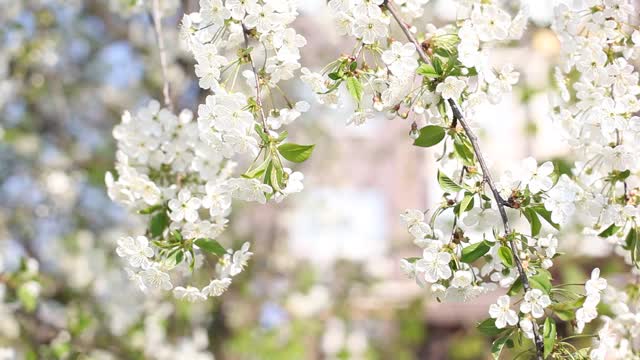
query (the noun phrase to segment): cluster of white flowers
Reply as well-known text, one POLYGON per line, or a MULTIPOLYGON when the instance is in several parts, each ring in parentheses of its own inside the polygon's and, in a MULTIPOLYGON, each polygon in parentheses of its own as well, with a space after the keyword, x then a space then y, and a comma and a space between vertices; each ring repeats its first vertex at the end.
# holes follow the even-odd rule
MULTIPOLYGON (((640 31, 633 24, 634 8, 628 0, 612 0, 608 1, 589 1, 572 8, 566 5, 559 5, 555 10, 556 15, 553 27, 562 43, 563 63, 555 70, 556 80, 561 92, 560 102, 554 114, 557 121, 578 156, 573 180, 564 177, 562 189, 551 196, 547 205, 558 221, 564 223, 579 209, 580 221, 598 233, 609 227, 614 226, 604 237, 613 236, 620 248, 631 250, 625 242, 626 234, 635 230, 640 213, 638 199, 640 160, 636 155, 640 149, 640 145, 636 140, 640 135, 640 117, 635 115, 640 108, 638 97, 640 93, 639 76, 631 62, 640 56, 640 31)), ((631 257, 627 251, 627 261, 632 263, 631 257)))
POLYGON ((600 269, 596 268, 591 272, 591 278, 585 283, 586 295, 583 306, 576 311, 577 330, 580 334, 583 330, 585 325, 595 319, 598 314, 596 307, 600 302, 602 293, 607 287, 607 281, 600 277, 600 269))
POLYGON ((295 69, 299 69, 300 49, 307 41, 288 26, 297 16, 296 1, 269 0, 265 1, 201 0, 199 12, 185 15, 182 21, 181 37, 196 58, 195 71, 201 88, 212 92, 200 106, 196 120, 190 110, 184 110, 177 116, 154 100, 134 115, 126 111, 113 133, 118 142, 117 163, 117 180, 110 172, 105 179, 112 199, 139 213, 151 216, 147 236, 125 237, 118 242, 117 254, 128 262, 127 271, 143 290, 151 289, 174 290, 175 297, 191 301, 205 300, 209 296, 219 296, 229 287, 232 277, 241 272, 252 253, 247 242, 238 251, 226 250, 216 239, 225 229, 234 199, 264 204, 269 199, 281 200, 288 195, 302 190, 303 175, 284 166, 285 159, 294 162, 302 162, 310 156, 313 146, 284 143, 288 133, 275 131, 297 119, 310 106, 304 102, 292 103, 279 87, 278 82, 293 78, 295 69), (192 286, 174 287, 168 270, 201 267, 207 252, 218 257, 216 276, 202 289, 192 286), (265 55, 263 68, 257 68, 254 56, 265 55), (235 83, 241 70, 247 86, 235 83), (281 103, 276 103, 273 89, 283 96, 281 103), (247 170, 240 174, 236 170, 242 164, 249 164, 247 170), (257 39, 258 46, 252 47, 249 39, 257 39), (262 98, 268 94, 269 104, 263 103, 262 98))
POLYGON ((383 111, 391 118, 398 116, 406 118, 413 113, 415 119, 443 125, 442 110, 439 106, 443 99, 460 99, 463 93, 469 94, 464 107, 466 112, 488 100, 495 102, 517 82, 519 75, 511 66, 505 66, 498 70, 492 68, 488 63, 485 43, 515 39, 521 36, 527 22, 527 8, 523 7, 514 18, 496 5, 480 1, 463 2, 458 11, 459 21, 457 26, 449 25, 439 29, 431 24, 426 26, 420 49, 412 42, 387 41, 392 29, 394 8, 400 5, 402 15, 412 18, 421 16, 423 8, 407 1, 343 1, 333 0, 329 3, 341 32, 359 39, 352 54, 336 60, 323 69, 323 73, 314 73, 304 67, 302 79, 309 84, 317 95, 319 102, 336 106, 341 101, 336 90, 343 82, 357 103, 356 110, 346 124, 361 125, 373 117, 370 109, 361 103, 370 99, 373 109, 383 111), (431 57, 432 63, 418 67, 418 53, 423 51, 431 57), (422 78, 428 79, 441 78, 432 87, 416 82, 422 78), (360 63, 360 58, 364 59, 379 59, 369 64, 360 63))
MULTIPOLYGON (((345 123, 359 126, 373 117, 373 110, 385 112, 389 118, 399 117, 413 120, 410 134, 416 146, 429 147, 445 141, 445 153, 439 157, 443 166, 437 177, 444 192, 442 203, 432 213, 408 209, 401 217, 416 245, 423 249, 421 257, 402 260, 402 269, 421 286, 428 286, 437 299, 466 300, 500 287, 509 290, 489 310, 489 324, 502 332, 505 338, 519 332, 534 340, 537 358, 543 357, 542 327, 544 321, 545 342, 556 340, 555 321, 546 314, 557 311, 554 305, 573 309, 579 331, 597 316, 596 306, 603 286, 597 270, 587 284, 583 302, 564 304, 565 299, 553 293, 552 276, 548 270, 557 254, 558 240, 551 228, 567 222, 584 196, 582 188, 566 175, 559 175, 551 161, 540 165, 532 158, 525 159, 518 168, 507 172, 494 184, 467 121, 472 121, 477 106, 487 102, 496 104, 518 82, 519 74, 508 64, 494 70, 489 62, 490 50, 501 42, 520 38, 527 24, 528 8, 522 5, 516 15, 501 7, 501 2, 475 0, 461 1, 457 9, 457 23, 438 28, 430 24, 421 32, 402 21, 400 14, 413 18, 423 12, 416 8, 414 13, 408 14, 410 6, 403 6, 400 13, 394 1, 329 1, 341 33, 358 39, 351 54, 340 57, 317 73, 303 67, 301 78, 316 92, 319 102, 335 106, 340 102, 339 90, 342 84, 356 104, 356 111, 345 123), (525 216, 531 228, 529 234, 512 229, 508 214, 525 216), (391 37, 394 24, 401 28, 407 43, 391 37), (439 220, 442 213, 453 214, 453 229, 450 224, 439 220), (515 301, 520 303, 519 312, 510 307, 515 301)), ((627 66, 605 80, 619 95, 633 93, 636 80, 627 66)), ((606 6, 595 7, 592 13, 618 8, 618 16, 626 12, 620 1, 609 1, 606 6)), ((601 106, 600 98, 588 97, 594 106, 601 106)), ((597 28, 611 34, 609 25, 597 28)), ((598 18, 603 22, 611 21, 606 14, 598 18)), ((605 90, 597 92, 605 96, 613 93, 605 90)), ((591 34, 591 31, 576 31, 576 34, 591 34)), ((611 143, 610 137, 601 144, 611 143)))
POLYGON ((637 357, 638 352, 640 352, 640 344, 637 340, 640 333, 640 304, 637 294, 629 294, 625 291, 621 291, 609 286, 604 293, 602 298, 603 302, 609 306, 611 312, 611 316, 600 316, 603 323, 598 333, 598 339, 590 353, 591 359, 597 360, 616 359, 632 359, 637 357))
MULTIPOLYGON (((106 182, 111 199, 139 213, 152 215, 148 236, 124 237, 119 240, 116 253, 128 263, 127 272, 143 291, 150 289, 171 290, 173 286, 168 270, 202 263, 201 254, 213 240, 224 231, 231 208, 231 199, 238 194, 253 190, 255 179, 244 181, 230 177, 236 165, 206 144, 198 135, 199 131, 190 111, 184 109, 178 117, 166 109, 161 108, 157 101, 151 101, 148 106, 139 110, 135 115, 125 112, 121 123, 114 128, 113 134, 118 143, 116 170, 118 174, 117 181, 111 173, 107 173, 106 182)), ((234 264, 225 259, 229 254, 220 259, 219 279, 213 280, 230 283, 230 277, 238 272, 226 269, 234 264)), ((232 257, 244 259, 238 263, 244 265, 246 254, 250 255, 247 244, 232 257)), ((203 295, 218 296, 219 291, 203 292, 203 295)), ((182 294, 177 287, 175 294, 182 294)))
MULTIPOLYGON (((640 171, 640 161, 636 155, 640 149, 640 117, 636 116, 640 106, 638 99, 640 94, 639 75, 633 64, 640 54, 640 30, 634 24, 639 20, 632 4, 629 0, 594 0, 556 6, 553 28, 561 41, 562 63, 554 72, 560 95, 554 114, 555 120, 563 130, 568 142, 575 149, 576 161, 571 177, 563 175, 545 202, 545 207, 551 211, 554 221, 563 224, 577 220, 585 229, 585 235, 596 234, 609 240, 629 264, 638 266, 637 254, 640 244, 638 235, 640 171)), ((610 289, 604 300, 613 307, 614 318, 602 316, 604 327, 600 330, 597 343, 590 355, 592 359, 619 358, 631 358, 637 347, 631 339, 638 334, 628 333, 624 318, 629 311, 626 293, 610 289)), ((607 284, 596 268, 586 286, 586 295, 583 305, 576 312, 577 329, 580 333, 585 325, 599 316, 596 307, 607 284)), ((627 288, 635 298, 637 287, 631 286, 627 288)))

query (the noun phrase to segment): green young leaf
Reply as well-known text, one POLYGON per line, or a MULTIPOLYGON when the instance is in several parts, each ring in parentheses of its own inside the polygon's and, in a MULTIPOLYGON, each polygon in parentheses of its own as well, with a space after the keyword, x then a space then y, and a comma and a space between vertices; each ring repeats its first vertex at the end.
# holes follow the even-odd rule
POLYGON ((507 292, 508 295, 511 296, 518 294, 523 288, 522 281, 520 277, 518 277, 514 282, 510 288, 507 292))
POLYGON ((498 255, 500 259, 505 266, 509 268, 511 268, 515 265, 514 261, 513 254, 510 248, 505 246, 501 246, 498 251, 498 255))
POLYGON ((485 241, 473 244, 466 247, 462 250, 462 254, 460 260, 466 263, 471 263, 478 259, 487 253, 491 248, 490 244, 485 241))
POLYGON ((262 139, 263 143, 269 143, 269 138, 268 136, 263 129, 261 125, 257 124, 255 124, 254 129, 261 139, 262 139))
POLYGON ((547 294, 549 294, 552 287, 551 280, 552 278, 550 273, 546 270, 542 269, 537 269, 538 273, 535 275, 530 277, 529 280, 532 287, 537 288, 541 290, 547 294))
POLYGON ((439 77, 439 75, 435 70, 433 66, 429 64, 423 64, 418 68, 417 73, 420 75, 424 76, 428 78, 435 78, 439 77))
POLYGON ((575 319, 575 314, 577 310, 583 305, 586 299, 586 296, 582 296, 576 300, 572 300, 553 304, 549 307, 554 313, 557 317, 564 321, 569 321, 575 319))
POLYGON ((183 237, 180 231, 178 230, 175 230, 171 231, 171 237, 175 240, 179 242, 181 242, 183 241, 183 237))
POLYGON ((510 339, 511 333, 508 334, 499 338, 492 343, 491 351, 494 360, 498 360, 503 349, 505 345, 510 348, 514 346, 513 341, 510 339))
POLYGON ((183 250, 179 250, 175 255, 175 264, 176 266, 180 264, 183 261, 184 257, 184 252, 183 250))
POLYGON ((454 137, 454 151, 459 158, 462 159, 464 164, 468 166, 474 166, 475 162, 475 158, 472 146, 466 138, 458 135, 454 137))
POLYGON ((442 65, 442 61, 439 57, 435 56, 432 59, 432 64, 434 69, 437 74, 442 74, 443 72, 442 65))
POLYGON ((439 143, 444 139, 445 135, 445 130, 443 127, 434 125, 429 125, 420 129, 419 137, 415 140, 413 145, 421 147, 430 147, 435 145, 439 143))
POLYGON ((252 178, 258 178, 262 176, 271 162, 271 158, 268 158, 264 161, 258 166, 252 170, 246 172, 246 173, 242 174, 242 177, 251 179, 252 178))
POLYGON ((638 256, 640 252, 640 238, 638 235, 638 230, 633 226, 628 233, 625 239, 625 243, 624 248, 631 252, 631 259, 634 264, 638 267, 638 256))
POLYGON ((346 86, 348 91, 351 95, 358 103, 361 101, 363 93, 363 87, 359 80, 355 77, 351 76, 353 77, 348 77, 346 81, 346 86))
POLYGON ((218 256, 222 256, 226 253, 226 249, 215 240, 213 239, 201 238, 194 241, 194 244, 198 246, 201 249, 207 252, 218 255, 218 256))
POLYGON ((531 207, 523 209, 523 213, 530 224, 531 230, 531 236, 535 237, 535 236, 539 235, 541 228, 542 225, 537 212, 532 208, 531 207))
POLYGON ((169 219, 165 210, 153 216, 150 221, 150 233, 152 238, 160 237, 164 231, 167 227, 169 223, 169 219))
POLYGON ((284 130, 275 140, 276 143, 279 143, 285 140, 288 136, 288 131, 286 130, 284 130))
POLYGON ((544 347, 544 358, 547 358, 551 353, 553 349, 556 339, 556 323, 551 317, 547 317, 544 323, 543 333, 544 347))
POLYGON ((299 163, 303 162, 308 159, 311 155, 315 146, 316 145, 302 145, 291 143, 286 143, 278 146, 278 152, 286 159, 293 162, 299 163))
POLYGON ((437 175, 440 186, 445 192, 455 193, 461 190, 463 190, 463 188, 446 175, 440 171, 438 169, 438 173, 437 175))
POLYGON ((342 77, 336 72, 331 72, 333 73, 329 73, 328 76, 331 80, 338 80, 342 77))
POLYGON ((614 225, 616 224, 611 224, 611 225, 601 232, 598 236, 605 238, 613 235, 618 232, 621 228, 621 227, 614 225))
POLYGON ((270 186, 272 186, 275 191, 280 191, 286 187, 286 185, 284 181, 284 171, 282 167, 277 163, 273 163, 273 169, 270 174, 270 186))
POLYGON ((538 204, 540 205, 536 205, 529 207, 531 208, 543 218, 546 222, 558 230, 560 227, 557 223, 553 222, 551 218, 551 212, 545 208, 542 204, 538 204))
POLYGON ((466 193, 459 205, 458 212, 458 216, 460 216, 465 212, 473 208, 474 202, 474 194, 470 193, 466 193))
POLYGON ((489 336, 495 336, 501 334, 505 329, 498 329, 495 325, 495 319, 491 318, 488 318, 483 321, 477 325, 477 329, 483 334, 489 336))
POLYGON ((154 205, 138 211, 139 215, 140 214, 146 215, 151 214, 164 208, 164 206, 162 205, 154 205))
POLYGON ((17 296, 20 302, 24 308, 27 312, 32 312, 36 309, 38 301, 38 293, 33 290, 33 287, 30 286, 30 283, 23 283, 17 290, 17 296))

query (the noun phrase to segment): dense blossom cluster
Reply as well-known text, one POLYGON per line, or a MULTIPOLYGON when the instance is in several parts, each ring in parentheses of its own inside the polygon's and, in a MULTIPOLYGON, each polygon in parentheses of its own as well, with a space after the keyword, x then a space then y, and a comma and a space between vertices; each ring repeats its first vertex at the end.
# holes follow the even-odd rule
POLYGON ((520 76, 510 65, 494 70, 488 62, 488 44, 521 37, 526 24, 528 9, 524 6, 514 18, 496 5, 478 1, 466 2, 458 8, 458 26, 450 25, 438 28, 431 24, 426 26, 420 50, 413 42, 388 41, 394 17, 390 10, 401 4, 402 13, 394 11, 395 15, 403 14, 409 18, 420 17, 423 7, 408 6, 408 2, 363 1, 359 2, 331 0, 329 5, 333 11, 337 25, 344 34, 351 35, 359 40, 351 55, 343 57, 327 65, 320 74, 304 68, 302 79, 308 83, 317 94, 319 102, 338 106, 341 100, 337 90, 343 83, 357 104, 355 113, 347 120, 347 124, 361 125, 373 117, 371 108, 385 112, 390 117, 398 116, 406 118, 412 115, 414 119, 444 126, 442 100, 458 99, 465 94, 465 111, 472 112, 474 108, 488 101, 497 102, 502 94, 509 92, 520 76), (419 53, 424 51, 434 61, 430 64, 423 64, 418 68, 419 53), (421 82, 422 78, 433 80, 442 77, 443 81, 421 82), (372 106, 364 106, 370 102, 372 106))
MULTIPOLYGON (((231 278, 241 272, 252 254, 247 242, 238 251, 226 250, 216 239, 225 229, 234 199, 264 204, 270 199, 281 200, 289 194, 301 191, 303 175, 286 167, 283 161, 302 162, 310 156, 313 146, 284 143, 288 133, 275 131, 295 120, 310 107, 304 102, 292 103, 278 86, 280 81, 290 79, 299 67, 300 47, 306 43, 305 39, 288 26, 297 16, 295 1, 200 1, 200 12, 185 15, 182 22, 181 36, 196 59, 195 71, 201 88, 212 92, 199 107, 197 117, 185 109, 177 116, 154 100, 134 115, 126 112, 113 133, 118 143, 117 180, 109 173, 106 180, 111 198, 139 213, 151 216, 146 236, 124 237, 118 243, 117 254, 127 261, 129 276, 137 282, 142 290, 153 289, 173 290, 175 297, 194 302, 222 294, 231 283, 231 278), (216 275, 204 288, 175 286, 168 270, 200 268, 206 261, 206 254, 217 256, 216 275), (257 69, 254 57, 263 53, 264 67, 257 69), (280 103, 275 102, 274 90, 283 95, 280 103), (249 39, 256 39, 259 45, 251 48, 249 39), (239 175, 236 169, 248 165, 248 169, 239 175), (262 97, 268 94, 271 104, 263 103, 262 97), (246 86, 237 81, 240 70, 246 86)), ((190 271, 174 271, 176 279, 190 271)))
MULTIPOLYGON (((577 350, 557 337, 555 318, 565 321, 574 320, 578 333, 598 315, 596 308, 607 285, 596 268, 582 292, 554 288, 549 270, 558 254, 556 230, 572 216, 583 191, 567 174, 560 174, 551 161, 539 165, 533 158, 528 158, 494 182, 478 145, 478 141, 467 122, 472 119, 479 104, 499 102, 518 80, 519 75, 510 64, 495 70, 489 60, 490 50, 509 40, 519 39, 527 25, 528 9, 524 5, 513 15, 497 1, 461 1, 456 9, 457 23, 439 28, 428 24, 423 32, 408 26, 400 16, 418 17, 423 11, 397 11, 399 3, 391 1, 333 1, 329 2, 341 33, 358 39, 352 53, 330 63, 319 73, 302 68, 302 78, 316 92, 319 102, 335 106, 340 105, 339 90, 343 84, 357 107, 347 124, 361 125, 373 117, 373 110, 385 112, 389 118, 399 117, 413 121, 410 133, 416 146, 428 147, 444 143, 437 180, 444 192, 441 204, 434 211, 408 210, 400 217, 417 245, 423 249, 421 257, 402 260, 402 269, 421 286, 428 286, 437 299, 465 301, 497 288, 504 288, 508 292, 489 308, 489 318, 479 327, 501 337, 494 344, 494 356, 498 356, 504 345, 521 334, 533 341, 532 351, 539 360, 553 352, 569 355, 577 350), (517 230, 510 221, 520 215, 530 224, 530 231, 517 230), (395 25, 403 31, 406 44, 391 35, 395 25)), ((610 85, 614 82, 628 84, 628 80, 611 80, 610 85)), ((621 14, 625 8, 611 4, 621 14)), ((608 22, 607 14, 599 19, 608 22)), ((621 93, 630 93, 625 89, 617 89, 621 93)))
MULTIPOLYGON (((556 193, 545 205, 552 210, 559 222, 577 221, 583 227, 585 236, 599 236, 608 240, 629 265, 635 265, 632 276, 637 277, 638 252, 640 245, 638 222, 640 215, 640 180, 638 176, 640 161, 637 155, 640 148, 640 118, 636 114, 640 108, 638 97, 640 93, 639 76, 632 63, 640 53, 640 32, 637 26, 637 15, 630 1, 623 0, 593 1, 572 6, 562 5, 556 7, 553 27, 562 44, 562 64, 556 69, 555 76, 561 95, 554 113, 557 121, 578 157, 570 178, 564 177, 564 188, 556 193)), ((614 317, 603 316, 605 326, 599 333, 598 347, 591 352, 593 359, 618 358, 630 358, 638 355, 640 345, 630 339, 638 334, 629 331, 633 327, 627 320, 635 314, 635 307, 626 305, 627 300, 634 304, 637 297, 637 285, 629 285, 624 292, 609 288, 606 301, 612 308, 614 317)), ((580 328, 580 318, 587 322, 597 317, 594 303, 589 307, 587 298, 583 310, 577 314, 580 328)))

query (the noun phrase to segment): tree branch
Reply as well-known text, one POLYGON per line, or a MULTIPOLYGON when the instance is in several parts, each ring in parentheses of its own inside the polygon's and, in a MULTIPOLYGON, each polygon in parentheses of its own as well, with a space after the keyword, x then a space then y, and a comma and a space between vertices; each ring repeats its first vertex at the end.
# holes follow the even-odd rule
POLYGON ((174 108, 170 93, 170 86, 168 78, 168 66, 164 41, 162 34, 162 15, 159 0, 152 0, 152 14, 153 25, 156 37, 158 48, 163 79, 163 95, 165 104, 173 113, 174 108))
POLYGON ((244 37, 245 47, 247 50, 247 56, 249 60, 255 78, 256 92, 256 102, 259 108, 259 112, 264 131, 267 132, 266 117, 263 108, 261 97, 261 89, 260 84, 259 75, 252 57, 249 51, 248 52, 249 47, 248 30, 243 23, 242 25, 243 33, 244 37))
MULTIPOLYGON (((505 208, 505 201, 499 194, 478 143, 478 139, 466 122, 459 108, 453 99, 447 100, 453 112, 453 124, 461 123, 460 124, 470 141, 481 168, 484 182, 488 185, 492 193, 500 214, 505 232, 505 236, 509 237, 511 230, 505 208)), ((411 32, 408 27, 399 16, 393 5, 389 0, 385 0, 383 5, 391 14, 406 36, 415 46, 422 61, 428 64, 431 63, 421 46, 411 32)), ((531 288, 526 272, 518 255, 518 250, 513 240, 508 238, 509 245, 513 253, 516 265, 525 293, 531 289, 531 288)), ((537 357, 538 360, 543 360, 544 356, 544 343, 542 338, 539 333, 537 323, 533 322, 533 331, 537 357)))

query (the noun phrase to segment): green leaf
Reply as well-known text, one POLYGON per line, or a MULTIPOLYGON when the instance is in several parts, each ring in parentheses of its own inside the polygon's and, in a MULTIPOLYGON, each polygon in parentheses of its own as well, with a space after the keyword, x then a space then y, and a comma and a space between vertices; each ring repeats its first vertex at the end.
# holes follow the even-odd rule
POLYGON ((433 66, 429 64, 423 64, 418 68, 417 73, 420 75, 424 76, 428 78, 435 78, 439 77, 439 75, 435 70, 433 66))
POLYGON ((215 240, 213 239, 201 238, 194 241, 194 244, 198 246, 201 249, 207 252, 215 254, 221 256, 226 253, 226 249, 215 240))
POLYGON ((460 203, 458 211, 458 216, 460 216, 465 212, 473 208, 474 200, 474 194, 470 193, 466 193, 464 197, 460 203))
POLYGON ((586 299, 586 296, 582 296, 576 300, 572 300, 553 304, 549 307, 554 313, 557 317, 564 321, 569 321, 575 319, 575 314, 578 308, 582 307, 586 299))
POLYGON ((17 290, 17 296, 25 310, 28 312, 32 312, 36 309, 38 300, 38 294, 31 285, 34 285, 34 282, 28 282, 21 285, 17 290))
POLYGON ((165 210, 162 212, 157 214, 152 217, 150 223, 150 233, 153 238, 161 236, 164 231, 167 227, 169 223, 169 219, 165 210))
POLYGON ((471 145, 465 137, 459 136, 454 136, 454 152, 458 155, 465 165, 470 166, 474 166, 475 162, 475 158, 473 150, 471 145))
POLYGON ((634 264, 638 267, 638 255, 640 252, 640 239, 638 235, 638 230, 633 226, 628 233, 625 239, 625 244, 624 248, 631 252, 631 259, 634 264))
POLYGON ((535 236, 539 235, 541 228, 542 225, 537 212, 532 208, 524 208, 523 213, 530 224, 531 230, 531 236, 535 237, 535 236))
POLYGON ((503 264, 508 267, 511 268, 515 265, 514 261, 513 254, 510 248, 505 246, 501 246, 498 251, 498 255, 503 264))
POLYGON ((353 77, 348 77, 346 81, 346 85, 347 89, 353 98, 358 102, 360 102, 362 98, 363 92, 363 87, 359 80, 357 78, 353 77))
POLYGON ((354 62, 351 62, 349 66, 349 70, 352 72, 356 70, 358 65, 357 61, 352 61, 354 62))
POLYGON ((551 212, 545 208, 541 203, 540 205, 536 205, 529 207, 531 208, 543 218, 546 222, 558 230, 561 227, 559 225, 552 221, 551 216, 551 212))
POLYGON ((154 205, 149 207, 138 211, 139 214, 147 215, 155 212, 164 208, 164 206, 162 205, 154 205))
POLYGON ((437 74, 441 74, 443 73, 442 64, 442 60, 438 57, 433 57, 432 60, 432 64, 434 69, 437 74))
POLYGON ((541 269, 537 269, 538 273, 528 279, 532 287, 537 288, 541 290, 547 294, 549 294, 552 286, 551 281, 551 274, 547 270, 541 269))
POLYGON ((184 254, 183 250, 180 250, 176 253, 175 258, 175 263, 176 267, 178 265, 182 262, 184 258, 184 254))
POLYGON ((498 329, 495 325, 495 319, 491 318, 488 318, 483 321, 477 325, 477 329, 483 334, 489 336, 495 336, 500 334, 506 329, 498 329))
POLYGON ((420 129, 419 137, 415 140, 413 145, 421 147, 430 147, 435 145, 439 143, 444 139, 445 135, 445 130, 443 127, 434 125, 429 125, 420 129))
POLYGON ((265 132, 261 125, 257 124, 255 124, 254 129, 261 139, 262 139, 263 143, 269 143, 269 138, 267 134, 265 132))
POLYGON ((437 175, 440 186, 444 191, 454 193, 464 189, 461 186, 456 183, 450 178, 439 170, 438 171, 438 175, 437 175))
POLYGON ((284 130, 275 140, 276 143, 279 143, 285 140, 288 136, 288 131, 286 130, 284 130))
POLYGON ((333 73, 329 73, 328 76, 331 80, 338 80, 342 77, 336 72, 331 72, 333 73))
POLYGON ((171 231, 171 237, 176 240, 176 241, 181 242, 183 241, 183 237, 180 231, 178 230, 175 230, 171 231))
POLYGON ((286 159, 293 162, 299 163, 303 162, 308 159, 311 155, 315 146, 316 145, 302 145, 291 143, 285 143, 278 146, 278 150, 281 155, 286 159))
POLYGON ((508 295, 511 296, 518 294, 523 288, 521 277, 518 276, 518 277, 514 282, 510 288, 507 292, 508 295))
POLYGON ((466 247, 462 250, 462 254, 460 260, 466 263, 471 263, 486 254, 491 248, 487 241, 483 241, 478 243, 473 244, 466 247))
POLYGON ((510 348, 513 347, 513 341, 510 339, 511 333, 510 333, 505 336, 499 338, 492 343, 491 351, 494 360, 498 360, 503 349, 505 345, 510 348))
POLYGON ((556 323, 551 317, 547 317, 544 323, 543 333, 544 345, 544 358, 547 358, 551 353, 553 349, 556 339, 556 323))
POLYGON ((259 166, 250 171, 245 172, 242 176, 242 177, 251 179, 252 178, 258 178, 262 176, 271 162, 271 158, 267 158, 266 160, 262 162, 259 166))
POLYGON ((597 236, 599 236, 604 238, 609 237, 613 235, 619 231, 621 227, 615 225, 615 224, 616 223, 612 224, 604 230, 597 236))

